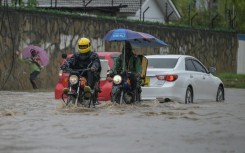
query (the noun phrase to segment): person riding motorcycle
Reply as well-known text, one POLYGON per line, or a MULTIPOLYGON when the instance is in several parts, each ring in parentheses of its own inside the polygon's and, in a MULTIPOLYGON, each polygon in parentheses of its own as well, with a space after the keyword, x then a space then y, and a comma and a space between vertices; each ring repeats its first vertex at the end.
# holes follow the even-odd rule
POLYGON ((122 54, 120 54, 116 60, 111 72, 109 74, 110 78, 111 77, 117 74, 123 73, 123 70, 124 68, 124 72, 131 72, 129 79, 131 83, 131 90, 133 91, 140 83, 140 79, 139 79, 141 75, 142 69, 141 61, 140 58, 136 57, 138 56, 134 54, 132 50, 132 47, 129 41, 126 41, 125 44, 125 57, 124 56, 124 49, 123 47, 122 54), (124 57, 125 59, 125 61, 124 62, 124 57))
MULTIPOLYGON (((77 43, 79 52, 76 52, 69 58, 67 60, 61 67, 62 70, 65 70, 66 68, 77 69, 83 69, 90 68, 90 71, 86 71, 86 72, 84 75, 84 76, 87 80, 88 86, 85 88, 90 88, 86 90, 94 89, 95 84, 97 81, 98 83, 100 79, 101 65, 98 54, 95 52, 91 51, 91 43, 89 39, 87 38, 80 38, 77 43)), ((98 84, 96 91, 100 92, 100 89, 98 84)))

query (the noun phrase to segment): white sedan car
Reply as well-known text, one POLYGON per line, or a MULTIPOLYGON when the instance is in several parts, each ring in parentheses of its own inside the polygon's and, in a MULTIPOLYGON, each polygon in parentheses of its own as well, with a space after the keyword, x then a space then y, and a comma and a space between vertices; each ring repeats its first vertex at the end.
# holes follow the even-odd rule
POLYGON ((197 59, 191 56, 185 55, 147 55, 148 63, 145 86, 142 89, 142 100, 148 100, 157 99, 163 101, 174 101, 186 103, 191 103, 199 101, 217 101, 219 102, 224 101, 225 97, 224 86, 223 82, 217 77, 213 75, 215 68, 211 67, 208 69, 197 59))

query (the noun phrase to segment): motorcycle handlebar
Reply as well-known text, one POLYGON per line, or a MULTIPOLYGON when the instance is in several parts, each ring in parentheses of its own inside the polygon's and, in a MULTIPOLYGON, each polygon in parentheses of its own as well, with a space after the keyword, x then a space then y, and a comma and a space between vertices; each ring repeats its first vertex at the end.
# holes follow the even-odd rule
POLYGON ((67 68, 63 69, 63 71, 71 73, 77 73, 81 74, 87 71, 90 71, 91 69, 92 68, 80 69, 76 69, 67 68))
MULTIPOLYGON (((125 71, 123 72, 118 72, 117 75, 121 75, 121 76, 126 74, 127 76, 133 74, 138 78, 140 79, 144 79, 145 77, 146 76, 142 76, 138 73, 133 72, 129 71, 125 71)), ((111 77, 113 78, 115 75, 111 75, 109 74, 106 76, 111 77)))

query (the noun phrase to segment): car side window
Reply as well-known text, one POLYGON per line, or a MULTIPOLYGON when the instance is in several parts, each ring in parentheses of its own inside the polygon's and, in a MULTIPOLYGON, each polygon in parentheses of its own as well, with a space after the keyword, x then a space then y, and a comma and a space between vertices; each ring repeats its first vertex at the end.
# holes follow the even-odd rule
POLYGON ((202 66, 204 65, 201 65, 198 61, 194 60, 193 61, 193 62, 198 72, 208 73, 207 72, 207 71, 205 67, 202 66))
POLYGON ((196 69, 191 59, 186 59, 185 62, 185 67, 186 71, 196 71, 196 69))

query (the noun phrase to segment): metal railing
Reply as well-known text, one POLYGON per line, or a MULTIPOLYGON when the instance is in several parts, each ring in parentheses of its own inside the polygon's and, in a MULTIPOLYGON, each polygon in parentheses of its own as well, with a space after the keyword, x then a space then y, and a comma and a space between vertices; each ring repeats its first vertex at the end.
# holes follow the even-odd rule
MULTIPOLYGON (((86 7, 94 1, 92 0, 31 0, 33 1, 27 0, 1 0, 1 6, 17 6, 15 7, 24 6, 22 7, 33 5, 31 6, 44 7, 86 7)), ((108 1, 109 0, 100 0, 100 3, 96 3, 96 6, 113 6, 114 4, 114 0, 111 0, 109 4, 108 1)))

